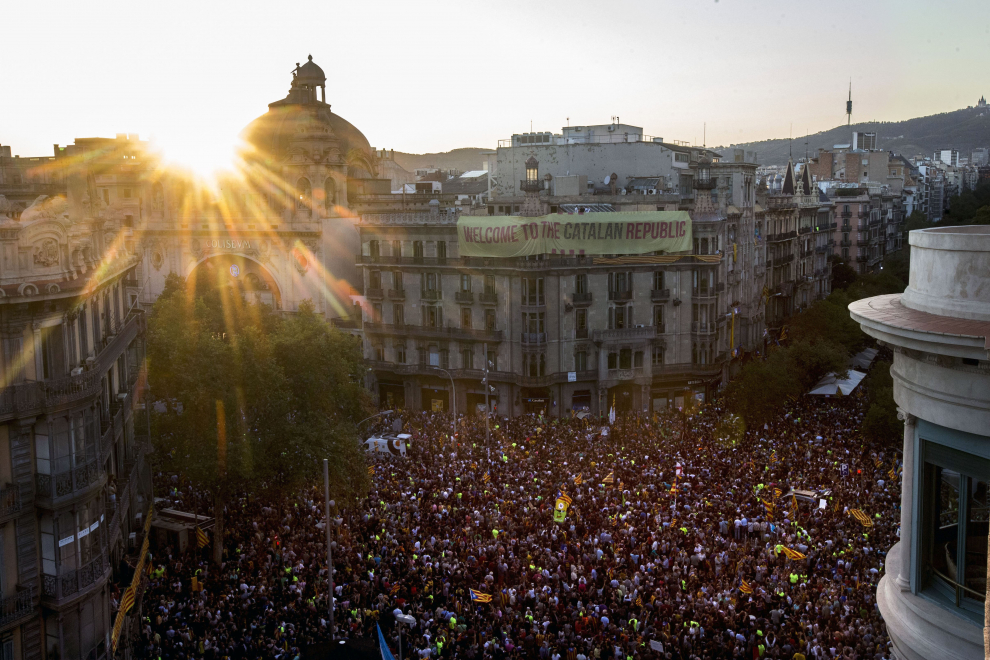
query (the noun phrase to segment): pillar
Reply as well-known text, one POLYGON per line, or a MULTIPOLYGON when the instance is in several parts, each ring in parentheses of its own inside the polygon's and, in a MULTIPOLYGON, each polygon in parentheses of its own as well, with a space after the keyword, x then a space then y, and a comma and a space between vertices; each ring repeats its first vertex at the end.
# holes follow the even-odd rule
POLYGON ((910 571, 912 550, 913 514, 915 493, 914 489, 915 459, 915 433, 917 417, 899 408, 897 416, 904 421, 902 482, 900 535, 901 549, 901 560, 895 581, 896 585, 903 591, 910 591, 910 571))

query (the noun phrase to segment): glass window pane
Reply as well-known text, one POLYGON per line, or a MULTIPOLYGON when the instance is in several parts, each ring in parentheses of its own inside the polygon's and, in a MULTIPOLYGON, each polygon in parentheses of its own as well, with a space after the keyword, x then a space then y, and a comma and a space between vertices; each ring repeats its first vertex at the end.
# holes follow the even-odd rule
POLYGON ((986 482, 969 479, 968 520, 966 532, 965 576, 964 585, 974 591, 966 591, 964 596, 983 602, 985 598, 987 583, 987 555, 988 517, 988 495, 986 482))
POLYGON ((938 574, 955 582, 958 568, 957 555, 957 540, 959 517, 959 490, 960 476, 958 472, 935 467, 935 516, 934 543, 931 561, 933 567, 938 574))

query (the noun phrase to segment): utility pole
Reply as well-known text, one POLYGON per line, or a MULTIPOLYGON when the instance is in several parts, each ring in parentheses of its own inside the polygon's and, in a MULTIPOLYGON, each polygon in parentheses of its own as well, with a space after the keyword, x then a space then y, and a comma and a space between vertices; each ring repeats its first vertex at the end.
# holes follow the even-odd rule
POLYGON ((325 497, 325 514, 326 536, 328 571, 328 589, 329 587, 328 600, 330 636, 332 642, 335 638, 334 605, 334 587, 333 568, 330 525, 331 525, 330 511, 328 458, 323 459, 323 469, 325 497))

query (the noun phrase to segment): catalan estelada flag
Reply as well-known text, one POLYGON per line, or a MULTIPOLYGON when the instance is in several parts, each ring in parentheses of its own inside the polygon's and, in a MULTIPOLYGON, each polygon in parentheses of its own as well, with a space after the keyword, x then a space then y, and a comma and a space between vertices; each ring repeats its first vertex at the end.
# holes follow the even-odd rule
POLYGON ((774 488, 774 497, 776 498, 780 498, 782 494, 782 490, 779 488, 774 488))
POLYGON ((873 522, 869 516, 861 510, 857 509, 850 509, 849 512, 859 522, 865 527, 873 527, 873 522))
POLYGON ((473 589, 469 589, 472 602, 483 603, 488 603, 492 601, 492 595, 484 593, 473 589))
POLYGON ((783 553, 790 559, 796 561, 801 560, 806 558, 806 555, 802 554, 802 553, 787 547, 783 545, 782 549, 783 553))
POLYGON ((195 531, 196 531, 197 547, 201 548, 205 547, 208 543, 208 535, 198 526, 196 526, 195 531))
POLYGON ((753 594, 753 589, 745 579, 742 579, 739 588, 740 591, 746 594, 753 594))
POLYGON ((582 474, 578 474, 574 479, 574 484, 576 485, 580 485, 583 483, 582 474))

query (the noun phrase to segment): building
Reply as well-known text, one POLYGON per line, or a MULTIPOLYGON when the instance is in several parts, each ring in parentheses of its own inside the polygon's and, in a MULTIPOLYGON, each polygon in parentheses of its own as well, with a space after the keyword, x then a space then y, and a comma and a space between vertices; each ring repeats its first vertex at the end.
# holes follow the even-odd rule
MULTIPOLYGON (((539 254, 517 257, 480 257, 462 255, 457 223, 466 217, 435 202, 431 211, 362 215, 360 264, 365 273, 363 335, 372 376, 371 385, 384 407, 435 408, 472 412, 485 405, 486 389, 492 406, 507 416, 542 410, 556 417, 583 410, 602 414, 614 404, 619 410, 655 410, 712 394, 731 369, 730 359, 763 350, 762 291, 765 266, 762 219, 755 210, 755 164, 744 162, 710 163, 701 160, 692 171, 692 243, 676 253, 624 254, 539 254)), ((590 195, 583 204, 571 204, 552 193, 537 160, 530 155, 520 182, 519 203, 492 202, 519 215, 563 222, 592 218, 606 220, 616 209, 590 195)), ((509 218, 489 216, 477 222, 503 222, 509 218)), ((676 195, 669 202, 677 213, 681 200, 676 195)), ((643 217, 659 209, 655 199, 643 217)))
POLYGON ((959 167, 959 152, 955 149, 944 149, 935 152, 933 158, 934 161, 939 162, 952 167, 959 167))
POLYGON ((130 141, 113 141, 103 164, 91 164, 90 177, 64 164, 75 159, 47 158, 38 163, 47 171, 28 171, 18 182, 6 168, 0 188, 0 483, 4 484, 0 498, 0 658, 106 658, 112 625, 111 583, 116 580, 133 531, 139 534, 151 501, 151 475, 144 459, 148 446, 148 420, 144 413, 145 374, 144 313, 131 302, 139 285, 134 272, 141 258, 133 227, 128 224, 128 206, 105 204, 96 181, 130 175, 130 141), (25 208, 19 196, 27 186, 40 186, 29 193, 42 193, 25 208), (73 191, 72 200, 53 193, 61 187, 73 191))
POLYGON ((779 191, 769 192, 761 200, 766 206, 766 242, 767 284, 766 325, 779 333, 786 318, 830 293, 831 267, 828 257, 831 252, 835 220, 832 202, 813 184, 810 166, 802 166, 800 178, 796 173, 794 163, 788 162, 779 191))
POLYGON ((910 285, 903 294, 867 298, 849 305, 850 315, 870 335, 893 350, 894 397, 904 424, 900 540, 887 553, 885 573, 878 586, 877 602, 899 660, 983 658, 983 618, 987 590, 988 496, 987 476, 990 471, 990 274, 990 228, 983 226, 935 228, 910 232, 911 258, 910 285))

